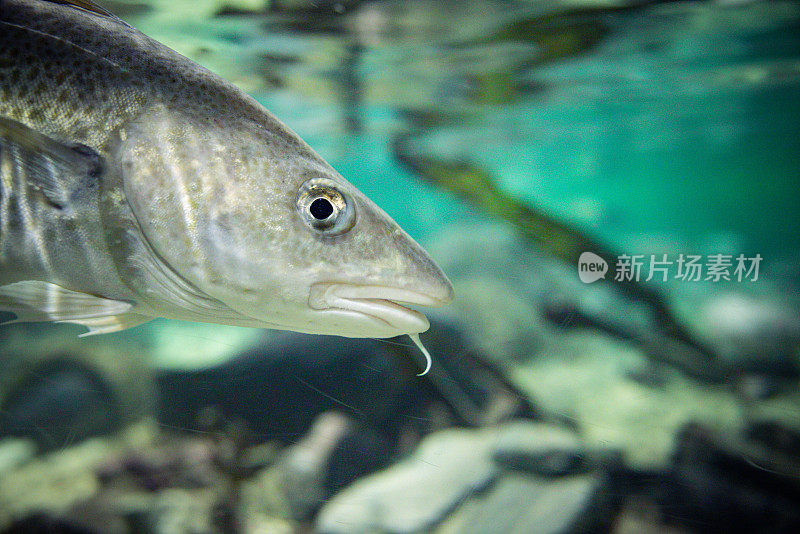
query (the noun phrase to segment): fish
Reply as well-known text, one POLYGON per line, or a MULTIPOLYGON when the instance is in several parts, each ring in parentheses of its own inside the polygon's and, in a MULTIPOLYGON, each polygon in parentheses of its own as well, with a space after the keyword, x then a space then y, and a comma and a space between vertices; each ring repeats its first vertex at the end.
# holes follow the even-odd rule
POLYGON ((430 357, 418 338, 430 326, 426 316, 412 307, 441 307, 453 299, 452 283, 424 249, 394 222, 389 215, 351 184, 278 118, 233 84, 147 36, 89 0, 0 0, 0 310, 15 314, 15 321, 73 322, 88 328, 84 335, 114 332, 160 317, 174 319, 352 337, 384 338, 408 334, 424 353, 430 369, 430 357))

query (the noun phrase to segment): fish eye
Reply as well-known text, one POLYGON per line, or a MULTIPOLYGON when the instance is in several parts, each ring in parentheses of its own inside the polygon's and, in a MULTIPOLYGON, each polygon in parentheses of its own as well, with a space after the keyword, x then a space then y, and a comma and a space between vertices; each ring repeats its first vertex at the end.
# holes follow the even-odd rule
POLYGON ((327 198, 319 197, 311 202, 309 209, 310 214, 317 220, 325 220, 334 212, 334 208, 331 202, 327 198))
POLYGON ((340 235, 353 227, 355 220, 355 207, 345 194, 339 190, 336 183, 331 180, 320 178, 315 178, 306 182, 301 186, 297 200, 297 208, 305 223, 313 229, 326 236, 340 235))

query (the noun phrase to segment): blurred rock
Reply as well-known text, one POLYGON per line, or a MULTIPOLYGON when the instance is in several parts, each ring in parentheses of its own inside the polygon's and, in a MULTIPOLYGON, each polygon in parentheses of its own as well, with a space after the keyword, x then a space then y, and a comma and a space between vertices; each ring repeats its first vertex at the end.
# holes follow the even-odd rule
POLYGON ((499 471, 490 458, 491 433, 487 431, 445 430, 427 437, 412 456, 382 472, 360 480, 333 497, 321 510, 316 525, 319 531, 326 534, 341 533, 352 534, 374 532, 410 533, 426 531, 443 520, 462 500, 485 488, 495 480, 499 471))
POLYGON ((274 516, 295 519, 306 520, 311 518, 328 496, 324 483, 331 455, 344 436, 355 424, 349 417, 335 412, 327 412, 318 417, 307 434, 298 442, 284 450, 275 464, 266 469, 245 484, 244 491, 246 506, 265 511, 274 516))
MULTIPOLYGON (((42 512, 38 512, 16 520, 2 530, 2 534, 98 534, 99 531, 81 523, 46 513, 42 512)), ((108 530, 105 532, 114 533, 121 531, 110 525, 107 525, 108 530)))
POLYGON ((800 375, 800 315, 796 310, 766 297, 758 298, 738 293, 727 293, 710 299, 701 305, 696 321, 698 330, 716 350, 723 362, 733 369, 748 372, 796 378, 800 375))
POLYGON ((83 441, 82 444, 46 454, 10 471, 5 472, 0 478, 0 529, 8 525, 13 521, 43 510, 63 511, 68 509, 73 505, 94 495, 100 486, 93 471, 114 449, 113 444, 98 438, 83 441))
POLYGON ((660 371, 662 387, 655 387, 636 378, 637 373, 648 368, 650 363, 642 350, 627 342, 618 341, 589 331, 564 333, 557 342, 550 343, 537 359, 510 372, 514 383, 536 401, 545 418, 562 419, 579 428, 584 445, 592 450, 615 449, 621 450, 626 462, 636 466, 663 467, 669 464, 676 432, 690 420, 699 420, 730 432, 741 427, 743 415, 740 404, 730 390, 691 379, 675 368, 666 366, 660 371))
POLYGON ((395 443, 375 432, 371 427, 360 424, 353 419, 337 412, 328 412, 319 416, 307 434, 299 442, 284 449, 274 464, 260 472, 243 485, 243 507, 248 510, 259 510, 272 516, 302 521, 310 521, 320 508, 333 494, 362 476, 376 471, 388 465, 395 450, 395 443))
MULTIPOLYGON (((322 533, 395 532, 399 533, 428 531, 439 524, 466 500, 488 490, 497 479, 503 480, 489 491, 495 497, 477 499, 487 507, 467 514, 522 514, 530 509, 530 498, 544 494, 539 514, 547 513, 548 506, 558 503, 565 505, 562 511, 569 515, 565 501, 575 501, 577 507, 590 500, 587 495, 596 491, 596 477, 577 477, 568 479, 576 481, 560 487, 561 475, 575 470, 581 462, 580 442, 572 432, 550 425, 521 421, 512 421, 500 426, 492 426, 477 430, 444 430, 426 437, 411 456, 382 472, 360 480, 333 497, 323 508, 318 516, 317 527, 322 533), (554 492, 550 492, 548 478, 523 476, 522 471, 546 474, 553 481, 554 492), (520 498, 521 486, 531 491, 527 498, 520 498), (513 469, 515 474, 505 477, 506 469, 513 469), (504 506, 515 506, 502 512, 504 506)), ((460 531, 463 518, 454 521, 450 528, 460 531)), ((487 520, 485 524, 489 533, 493 521, 487 520)), ((471 518, 462 525, 470 525, 471 518)))
POLYGON ((640 499, 654 504, 660 512, 661 519, 667 526, 695 533, 744 532, 781 532, 792 533, 800 531, 800 472, 796 454, 786 455, 779 450, 748 442, 742 435, 719 432, 701 424, 689 423, 677 435, 672 464, 666 469, 658 471, 640 471, 621 468, 612 474, 613 481, 611 492, 622 492, 630 498, 640 499))
POLYGON ((35 442, 29 439, 23 439, 8 438, 0 440, 0 477, 4 473, 26 463, 33 458, 36 452, 36 447, 35 442))
POLYGON ((370 427, 359 423, 352 418, 337 412, 326 412, 319 416, 309 431, 299 442, 284 449, 275 463, 246 482, 243 489, 243 502, 246 509, 260 510, 272 516, 302 521, 310 521, 325 502, 334 494, 362 476, 367 475, 389 465, 396 449, 396 444, 370 427))
POLYGON ((584 453, 579 439, 573 431, 551 425, 522 422, 510 422, 498 430, 491 454, 494 462, 505 468, 523 471, 544 476, 561 476, 578 471, 584 463, 584 453))
POLYGON ((565 477, 552 480, 521 476, 517 474, 504 476, 487 493, 476 496, 458 509, 441 527, 436 529, 436 534, 510 534, 515 533, 564 534, 578 532, 602 532, 609 526, 615 508, 603 506, 605 500, 603 492, 607 489, 600 474, 595 474, 565 477))

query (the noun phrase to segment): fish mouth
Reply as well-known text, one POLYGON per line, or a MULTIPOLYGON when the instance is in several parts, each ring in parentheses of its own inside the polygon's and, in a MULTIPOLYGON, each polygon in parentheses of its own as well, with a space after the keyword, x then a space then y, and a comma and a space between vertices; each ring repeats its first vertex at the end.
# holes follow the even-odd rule
POLYGON ((390 337, 403 334, 418 333, 428 330, 430 324, 423 314, 405 306, 412 305, 435 307, 446 305, 452 298, 450 293, 440 297, 430 295, 402 288, 325 282, 312 285, 309 294, 309 306, 316 310, 333 312, 352 317, 349 326, 355 330, 342 334, 357 337, 390 337))

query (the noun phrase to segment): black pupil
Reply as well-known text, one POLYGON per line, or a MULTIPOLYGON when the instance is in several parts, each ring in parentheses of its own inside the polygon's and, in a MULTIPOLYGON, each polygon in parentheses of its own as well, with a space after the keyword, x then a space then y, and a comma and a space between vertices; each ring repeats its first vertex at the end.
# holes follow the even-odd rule
POLYGON ((330 201, 324 198, 316 198, 311 204, 309 210, 312 216, 316 219, 320 220, 324 220, 328 218, 333 212, 334 208, 330 201))

